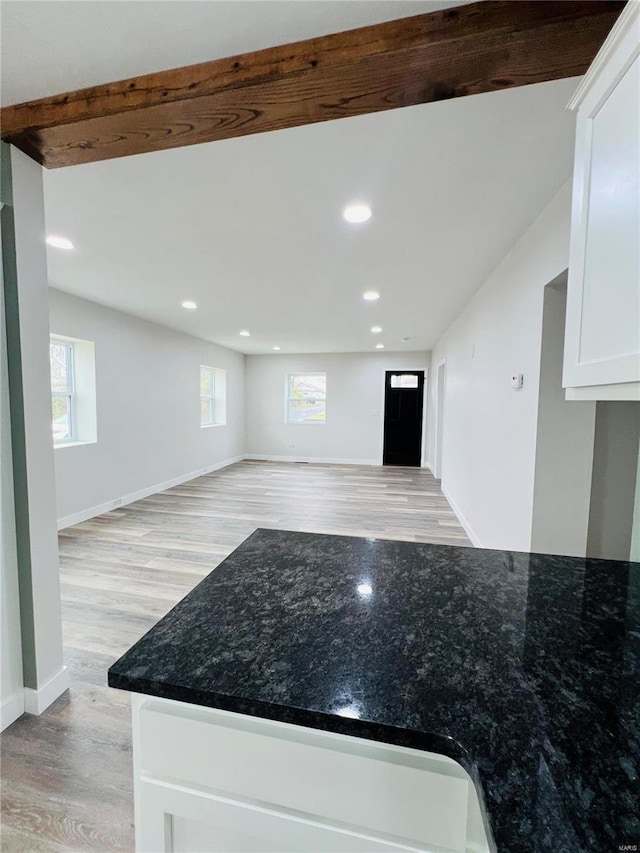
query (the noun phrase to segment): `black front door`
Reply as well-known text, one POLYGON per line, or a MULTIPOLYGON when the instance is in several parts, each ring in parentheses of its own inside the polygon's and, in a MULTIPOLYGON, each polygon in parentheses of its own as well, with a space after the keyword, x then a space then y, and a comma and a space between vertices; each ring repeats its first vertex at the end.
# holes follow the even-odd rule
POLYGON ((385 382, 384 436, 383 455, 383 465, 420 466, 421 461, 424 372, 418 371, 387 371, 385 382))

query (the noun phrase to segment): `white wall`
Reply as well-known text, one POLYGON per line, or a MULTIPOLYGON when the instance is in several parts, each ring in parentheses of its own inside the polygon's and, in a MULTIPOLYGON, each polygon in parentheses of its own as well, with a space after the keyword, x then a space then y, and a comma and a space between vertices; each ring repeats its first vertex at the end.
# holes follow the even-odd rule
POLYGON ((427 370, 430 356, 425 352, 389 353, 313 354, 293 355, 284 354, 247 356, 246 365, 247 437, 247 454, 262 458, 273 457, 314 461, 357 462, 363 464, 382 464, 382 437, 385 370, 427 370), (287 374, 325 371, 327 379, 326 424, 285 424, 285 386, 287 374))
POLYGON ((567 295, 567 277, 564 273, 559 281, 549 284, 544 289, 541 365, 540 373, 531 551, 584 557, 586 553, 591 493, 591 478, 593 463, 596 404, 592 401, 567 401, 562 383, 567 295))
MULTIPOLYGON (((521 237, 434 348, 431 361, 434 377, 439 363, 446 358, 447 381, 444 416, 442 486, 476 545, 529 551, 531 540, 544 287, 568 266, 571 185, 567 182, 539 217, 521 237), (509 386, 512 373, 524 373, 524 387, 517 392, 509 386)), ((435 406, 429 406, 429 445, 433 448, 435 406)), ((431 384, 431 400, 438 390, 431 384)))
POLYGON ((244 416, 244 358, 241 354, 50 288, 50 325, 51 333, 95 342, 97 421, 97 443, 55 448, 58 519, 62 526, 113 507, 113 501, 153 492, 162 484, 190 477, 243 455, 245 443, 244 416), (199 369, 201 364, 225 369, 227 373, 227 424, 200 428, 199 369))

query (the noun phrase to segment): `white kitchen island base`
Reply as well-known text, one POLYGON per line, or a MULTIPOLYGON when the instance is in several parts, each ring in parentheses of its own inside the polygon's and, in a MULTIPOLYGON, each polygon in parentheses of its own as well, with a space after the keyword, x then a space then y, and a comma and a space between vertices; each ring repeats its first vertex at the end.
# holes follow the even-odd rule
POLYGON ((236 853, 240 851, 319 851, 355 851, 424 850, 434 853, 487 853, 489 849, 474 785, 466 772, 452 759, 431 753, 165 699, 133 694, 133 730, 137 853, 236 853))

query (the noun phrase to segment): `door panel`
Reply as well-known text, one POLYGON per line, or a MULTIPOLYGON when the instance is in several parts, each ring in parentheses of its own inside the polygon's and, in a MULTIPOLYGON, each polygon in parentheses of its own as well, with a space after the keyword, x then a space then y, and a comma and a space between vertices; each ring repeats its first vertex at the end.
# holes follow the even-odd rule
POLYGON ((383 465, 421 466, 423 397, 424 391, 424 371, 386 371, 385 383, 384 443, 383 452, 383 465))

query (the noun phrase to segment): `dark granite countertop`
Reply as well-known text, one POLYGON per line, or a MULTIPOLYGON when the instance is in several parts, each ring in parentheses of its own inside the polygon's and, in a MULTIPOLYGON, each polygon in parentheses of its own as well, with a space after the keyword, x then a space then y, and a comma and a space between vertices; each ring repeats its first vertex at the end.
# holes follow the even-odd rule
POLYGON ((486 809, 485 817, 499 853, 609 853, 640 842, 640 564, 613 562, 359 538, 257 530, 108 671, 112 687, 428 750, 454 758, 471 774, 486 809))

